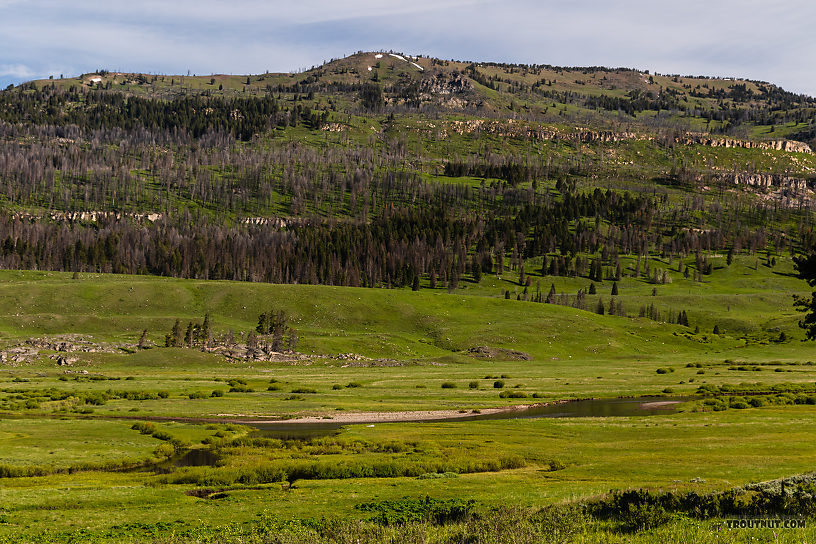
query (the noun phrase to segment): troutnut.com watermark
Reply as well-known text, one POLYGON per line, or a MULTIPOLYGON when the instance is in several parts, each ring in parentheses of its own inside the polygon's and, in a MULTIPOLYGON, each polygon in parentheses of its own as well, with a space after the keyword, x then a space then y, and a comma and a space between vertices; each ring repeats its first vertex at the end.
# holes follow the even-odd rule
POLYGON ((777 518, 744 517, 742 518, 725 519, 726 527, 730 529, 793 529, 806 527, 806 519, 797 517, 777 518))

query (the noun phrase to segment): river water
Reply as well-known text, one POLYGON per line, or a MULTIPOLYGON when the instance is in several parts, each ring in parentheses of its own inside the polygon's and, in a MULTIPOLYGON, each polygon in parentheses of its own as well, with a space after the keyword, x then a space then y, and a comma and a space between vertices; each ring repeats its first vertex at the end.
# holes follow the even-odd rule
MULTIPOLYGON (((462 417, 420 421, 431 422, 464 423, 470 421, 576 417, 617 417, 663 415, 673 413, 680 403, 691 399, 687 397, 662 397, 644 396, 640 397, 607 399, 588 399, 576 400, 543 406, 536 406, 519 410, 511 410, 494 413, 469 415, 462 417)), ((254 423, 250 425, 258 430, 251 435, 286 440, 304 440, 337 434, 342 427, 351 424, 328 421, 313 423, 254 423)))

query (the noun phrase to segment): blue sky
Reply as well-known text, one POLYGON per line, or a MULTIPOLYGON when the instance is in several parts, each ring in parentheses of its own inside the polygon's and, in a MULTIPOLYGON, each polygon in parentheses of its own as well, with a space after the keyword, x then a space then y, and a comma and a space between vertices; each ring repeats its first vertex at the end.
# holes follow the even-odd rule
POLYGON ((810 26, 816 18, 816 3, 809 0, 689 0, 668 3, 652 0, 538 0, 415 0, 407 2, 349 0, 281 2, 274 0, 131 0, 0 0, 0 86, 61 73, 69 77, 101 68, 120 71, 162 73, 253 73, 297 70, 361 50, 387 50, 465 60, 634 67, 664 73, 742 77, 770 81, 792 91, 816 95, 816 38, 810 26))

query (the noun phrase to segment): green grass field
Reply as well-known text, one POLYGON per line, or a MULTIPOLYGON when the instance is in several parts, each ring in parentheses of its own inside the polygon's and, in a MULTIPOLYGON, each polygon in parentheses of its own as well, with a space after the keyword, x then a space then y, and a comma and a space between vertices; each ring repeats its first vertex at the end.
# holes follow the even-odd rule
MULTIPOLYGON (((254 439, 249 427, 228 424, 231 419, 317 415, 329 421, 339 413, 420 410, 467 411, 560 399, 665 394, 694 395, 701 385, 816 392, 813 348, 798 328, 790 295, 806 293, 807 285, 793 277, 790 260, 779 255, 773 269, 761 257, 739 256, 730 267, 713 256, 715 270, 700 283, 683 277, 674 264, 653 260, 651 265, 668 270, 673 282, 659 285, 624 276, 616 298, 635 317, 640 306, 653 303, 667 313, 687 310, 691 327, 514 299, 524 291, 515 272, 486 277, 478 284, 466 281, 454 292, 424 288, 418 291, 194 281, 152 277, 0 271, 0 347, 12 354, 29 340, 73 333, 98 345, 132 347, 74 354, 70 367, 56 364, 57 351, 44 349, 20 362, 7 357, 0 371, 0 469, 5 470, 0 489, 0 537, 10 541, 93 539, 104 541, 220 538, 250 542, 262 513, 277 520, 322 518, 368 519, 355 505, 414 497, 474 499, 482 511, 508 504, 530 509, 594 499, 616 488, 710 492, 811 471, 816 458, 811 446, 816 408, 803 402, 700 413, 703 403, 689 403, 677 413, 647 417, 546 419, 352 425, 329 437, 304 443, 254 439), (216 337, 230 330, 239 338, 254 328, 260 312, 284 308, 299 334, 301 358, 290 362, 232 361, 193 349, 161 347, 175 319, 198 321, 209 312, 216 337), (181 467, 162 475, 143 467, 169 457, 176 458, 191 449, 216 453, 217 465, 181 467), (130 428, 138 418, 221 418, 223 424, 157 420, 148 431, 130 428), (523 353, 523 359, 500 351, 492 358, 477 358, 467 350, 481 346, 523 353), (134 348, 145 328, 155 348, 134 348), (502 391, 522 392, 527 398, 499 398, 502 391), (221 490, 217 499, 197 497, 221 490)), ((711 542, 720 524, 680 519, 635 535, 638 542, 657 542, 673 534, 711 542)), ((532 287, 573 294, 589 280, 540 276, 531 261, 532 287)), ((590 523, 577 542, 619 542, 630 538, 590 523)), ((611 281, 604 281, 587 297, 589 309, 610 298, 611 281)), ((723 541, 742 542, 765 533, 731 533, 723 541)), ((445 541, 444 528, 426 528, 437 541, 445 541)), ((782 538, 812 538, 811 532, 795 530, 782 538)))

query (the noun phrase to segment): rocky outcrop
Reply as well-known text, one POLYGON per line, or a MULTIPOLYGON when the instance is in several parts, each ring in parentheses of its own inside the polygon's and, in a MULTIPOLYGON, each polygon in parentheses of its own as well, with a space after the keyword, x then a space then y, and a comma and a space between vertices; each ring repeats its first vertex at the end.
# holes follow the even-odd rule
POLYGON ((471 80, 459 74, 446 75, 442 74, 424 79, 420 82, 419 92, 428 95, 446 95, 466 93, 473 90, 473 84, 471 80))
POLYGON ((746 185, 763 188, 785 188, 799 190, 803 190, 808 188, 810 184, 807 179, 795 178, 780 174, 744 173, 734 173, 720 174, 715 177, 719 180, 738 185, 746 185))
POLYGON ((585 143, 602 142, 616 142, 628 140, 648 140, 653 138, 632 132, 595 131, 581 131, 575 133, 569 134, 565 137, 568 139, 585 143))
POLYGON ((29 364, 46 356, 60 366, 71 366, 79 359, 73 355, 80 353, 114 353, 131 352, 137 349, 136 344, 96 342, 80 335, 66 334, 52 337, 31 338, 22 343, 7 347, 0 352, 0 364, 15 366, 19 364, 29 364))
POLYGON ((675 138, 675 142, 685 145, 702 145, 710 147, 739 148, 749 149, 776 150, 780 151, 813 154, 813 151, 809 145, 803 142, 788 140, 750 141, 724 137, 718 137, 706 134, 687 133, 685 135, 675 138))
POLYGON ((53 221, 74 223, 72 222, 96 222, 107 219, 114 219, 118 221, 127 218, 137 221, 144 221, 155 222, 161 220, 164 214, 159 213, 123 213, 108 211, 87 211, 65 212, 52 211, 51 213, 38 215, 25 212, 19 212, 14 215, 14 219, 33 220, 37 220, 47 217, 53 221))
MULTIPOLYGON (((492 121, 480 119, 453 121, 448 125, 452 131, 459 134, 483 133, 506 138, 520 138, 544 140, 563 140, 584 143, 612 143, 625 141, 654 140, 655 136, 628 131, 603 131, 584 129, 578 129, 573 132, 562 132, 543 126, 510 120, 504 121, 492 121)), ((813 150, 805 142, 786 140, 754 141, 715 136, 701 133, 688 133, 674 138, 674 142, 683 145, 699 145, 714 147, 773 150, 795 153, 813 154, 813 150)))
POLYGON ((222 356, 229 361, 234 362, 240 362, 249 360, 259 362, 281 362, 296 363, 300 361, 308 361, 310 357, 289 350, 285 351, 276 351, 267 345, 259 345, 254 349, 250 349, 246 344, 236 343, 226 345, 215 345, 211 347, 205 347, 200 350, 222 356))

